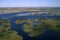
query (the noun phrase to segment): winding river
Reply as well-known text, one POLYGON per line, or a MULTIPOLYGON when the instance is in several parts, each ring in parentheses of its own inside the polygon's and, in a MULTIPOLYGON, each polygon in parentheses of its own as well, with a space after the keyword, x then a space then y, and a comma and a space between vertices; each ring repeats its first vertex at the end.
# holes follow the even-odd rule
POLYGON ((24 32, 22 28, 23 24, 15 24, 15 22, 17 19, 24 18, 30 19, 39 18, 46 18, 51 19, 60 18, 60 16, 57 16, 45 14, 41 15, 43 14, 39 15, 33 15, 29 12, 19 12, 15 13, 11 13, 5 14, 0 14, 0 18, 5 19, 6 19, 10 20, 11 25, 11 29, 17 31, 19 36, 20 34, 23 38, 23 40, 50 40, 51 38, 56 39, 60 37, 60 33, 52 32, 48 29, 46 28, 45 34, 44 32, 43 34, 36 37, 32 38, 27 34, 24 32))

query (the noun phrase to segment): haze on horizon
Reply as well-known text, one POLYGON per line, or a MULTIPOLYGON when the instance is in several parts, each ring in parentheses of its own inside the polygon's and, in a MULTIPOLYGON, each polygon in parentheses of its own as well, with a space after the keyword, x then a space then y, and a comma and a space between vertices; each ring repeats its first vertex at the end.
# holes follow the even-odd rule
POLYGON ((0 0, 0 7, 60 7, 60 0, 0 0))

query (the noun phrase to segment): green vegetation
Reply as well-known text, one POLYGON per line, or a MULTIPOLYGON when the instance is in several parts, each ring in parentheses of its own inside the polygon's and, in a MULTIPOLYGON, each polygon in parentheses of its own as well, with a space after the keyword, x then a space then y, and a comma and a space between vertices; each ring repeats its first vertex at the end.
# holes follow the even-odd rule
POLYGON ((23 18, 23 19, 16 20, 16 22, 14 23, 18 24, 22 24, 23 22, 27 22, 27 19, 23 18))
POLYGON ((60 33, 60 20, 56 20, 50 19, 52 20, 41 20, 46 23, 44 24, 50 25, 48 26, 51 30, 55 31, 59 31, 60 33))
POLYGON ((25 32, 31 32, 33 30, 32 25, 31 23, 27 23, 29 24, 24 24, 23 27, 25 32))
POLYGON ((23 25, 23 31, 27 33, 29 36, 34 37, 35 37, 42 34, 43 32, 44 34, 45 28, 47 28, 48 26, 49 29, 56 32, 60 32, 60 20, 58 19, 49 19, 41 18, 37 18, 35 19, 30 19, 32 20, 26 19, 19 19, 20 22, 18 24, 25 22, 27 22, 27 23, 23 25))
POLYGON ((4 19, 0 19, 0 24, 3 24, 1 25, 0 26, 0 40, 23 40, 22 36, 17 35, 17 32, 9 29, 11 28, 10 25, 10 21, 4 19))
POLYGON ((42 34, 44 32, 45 29, 44 29, 44 24, 40 24, 39 23, 34 26, 34 23, 37 23, 37 20, 39 22, 38 19, 36 20, 36 19, 32 19, 32 20, 27 19, 25 20, 24 18, 23 20, 22 19, 19 19, 19 21, 18 21, 19 23, 18 24, 24 23, 23 22, 28 22, 27 23, 23 25, 23 31, 29 34, 28 35, 32 37, 38 36, 39 34, 42 34), (21 20, 22 20, 22 21, 21 20), (39 25, 38 25, 39 24, 39 25))
POLYGON ((37 25, 33 26, 33 30, 30 32, 29 36, 34 37, 35 37, 42 34, 43 32, 44 34, 45 29, 44 28, 44 24, 40 24, 42 25, 37 25))

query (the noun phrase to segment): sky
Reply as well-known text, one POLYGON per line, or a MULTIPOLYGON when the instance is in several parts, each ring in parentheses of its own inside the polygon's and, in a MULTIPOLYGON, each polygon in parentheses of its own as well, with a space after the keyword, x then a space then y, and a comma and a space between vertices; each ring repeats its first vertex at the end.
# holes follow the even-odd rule
POLYGON ((0 7, 60 7, 60 0, 0 0, 0 7))

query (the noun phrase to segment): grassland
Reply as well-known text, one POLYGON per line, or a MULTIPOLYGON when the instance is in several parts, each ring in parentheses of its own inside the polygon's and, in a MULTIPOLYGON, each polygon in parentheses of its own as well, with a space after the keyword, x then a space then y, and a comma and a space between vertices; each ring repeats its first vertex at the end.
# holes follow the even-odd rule
MULTIPOLYGON (((27 22, 26 24, 23 25, 23 30, 24 30, 24 32, 25 32, 29 34, 29 36, 33 37, 38 36, 40 34, 41 35, 42 33, 44 33, 46 27, 48 27, 51 30, 55 32, 60 32, 60 20, 59 19, 43 19, 43 18, 41 19, 40 18, 32 19, 32 20, 29 20, 29 19, 24 20, 24 19, 21 21, 21 19, 18 19, 19 21, 18 22, 20 22, 20 23, 16 23, 16 24, 21 24, 22 23, 23 24, 23 21, 25 22, 27 22)), ((16 21, 17 21, 17 20, 16 21)))
POLYGON ((16 31, 10 30, 11 29, 10 22, 10 21, 4 19, 0 19, 0 25, 1 23, 0 28, 0 40, 23 40, 22 36, 19 36, 16 31))

